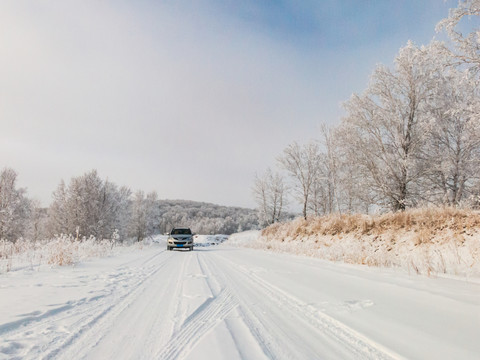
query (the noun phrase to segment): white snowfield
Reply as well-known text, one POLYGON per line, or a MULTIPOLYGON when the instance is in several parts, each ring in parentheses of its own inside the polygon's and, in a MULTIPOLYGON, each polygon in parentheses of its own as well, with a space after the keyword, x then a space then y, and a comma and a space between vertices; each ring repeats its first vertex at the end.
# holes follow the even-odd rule
POLYGON ((308 258, 230 247, 227 242, 222 245, 196 248, 192 251, 168 251, 162 242, 138 250, 80 264, 74 267, 61 267, 33 270, 27 267, 0 276, 0 359, 310 359, 480 359, 480 283, 469 280, 421 277, 391 270, 336 264, 308 258))

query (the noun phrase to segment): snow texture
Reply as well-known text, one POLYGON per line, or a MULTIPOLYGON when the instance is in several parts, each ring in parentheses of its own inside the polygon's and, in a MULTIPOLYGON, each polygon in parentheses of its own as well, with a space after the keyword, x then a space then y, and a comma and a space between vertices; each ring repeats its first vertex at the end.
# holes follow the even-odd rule
MULTIPOLYGON (((477 359, 480 352, 480 284, 472 281, 417 276, 394 270, 333 263, 317 259, 229 246, 229 240, 217 246, 197 246, 193 252, 177 250, 167 252, 164 236, 142 247, 115 248, 111 257, 80 262, 74 266, 14 268, 0 277, 0 359, 319 359, 425 359, 477 359)), ((252 232, 236 236, 236 243, 253 241, 259 234, 252 232)))

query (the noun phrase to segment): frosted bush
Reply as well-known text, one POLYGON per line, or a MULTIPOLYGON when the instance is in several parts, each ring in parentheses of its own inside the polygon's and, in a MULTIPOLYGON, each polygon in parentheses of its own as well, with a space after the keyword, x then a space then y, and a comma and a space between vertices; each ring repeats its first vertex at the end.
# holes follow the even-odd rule
POLYGON ((47 254, 47 263, 51 265, 69 265, 74 263, 78 248, 78 243, 74 240, 72 236, 61 236, 51 241, 46 244, 47 254))
POLYGON ((115 240, 106 240, 98 241, 95 237, 85 238, 77 240, 71 235, 63 235, 63 234, 51 239, 34 242, 23 239, 20 239, 15 242, 0 240, 0 273, 8 272, 15 267, 23 267, 27 266, 31 268, 45 264, 62 266, 67 265, 71 265, 90 258, 101 257, 107 256, 111 253, 115 240))

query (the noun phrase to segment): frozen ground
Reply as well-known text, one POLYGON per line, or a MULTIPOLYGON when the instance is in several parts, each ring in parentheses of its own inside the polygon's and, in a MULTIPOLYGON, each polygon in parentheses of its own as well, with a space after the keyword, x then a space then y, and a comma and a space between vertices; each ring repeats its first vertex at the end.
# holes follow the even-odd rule
POLYGON ((199 247, 192 252, 166 250, 162 239, 149 246, 102 259, 84 262, 74 267, 22 268, 0 275, 0 359, 293 359, 478 359, 480 352, 480 284, 469 280, 422 277, 392 270, 331 263, 315 259, 249 249, 229 247, 228 241, 219 246, 199 247))

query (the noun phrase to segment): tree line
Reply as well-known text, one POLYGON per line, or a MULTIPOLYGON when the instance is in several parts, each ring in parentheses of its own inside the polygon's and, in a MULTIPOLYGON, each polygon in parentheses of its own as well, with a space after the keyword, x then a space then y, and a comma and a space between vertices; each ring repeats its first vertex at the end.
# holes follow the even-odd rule
POLYGON ((449 39, 446 43, 433 40, 428 45, 418 46, 409 41, 397 54, 392 68, 382 65, 376 67, 365 90, 359 94, 355 94, 343 104, 346 114, 336 127, 322 126, 320 139, 303 145, 296 143, 289 145, 278 158, 278 171, 267 170, 264 174, 255 176, 253 191, 263 225, 275 222, 282 218, 288 194, 292 194, 302 207, 302 216, 327 214, 334 212, 368 212, 380 210, 402 211, 408 208, 429 204, 476 207, 480 206, 480 31, 479 27, 480 0, 463 0, 437 26, 436 30, 445 32, 449 39), (470 26, 471 32, 464 34, 458 29, 470 26))
POLYGON ((25 189, 17 187, 17 174, 13 169, 5 168, 0 173, 0 239, 14 241, 22 237, 33 241, 52 238, 61 234, 72 235, 78 241, 92 236, 99 240, 110 239, 121 242, 128 238, 139 241, 152 235, 168 232, 173 226, 190 226, 195 233, 208 234, 227 234, 259 227, 255 210, 234 207, 229 207, 199 202, 176 200, 159 200, 156 192, 146 193, 140 190, 135 192, 124 186, 120 187, 107 179, 102 179, 96 170, 72 178, 67 185, 62 179, 52 195, 52 202, 48 208, 43 208, 35 201, 29 199, 25 189))

